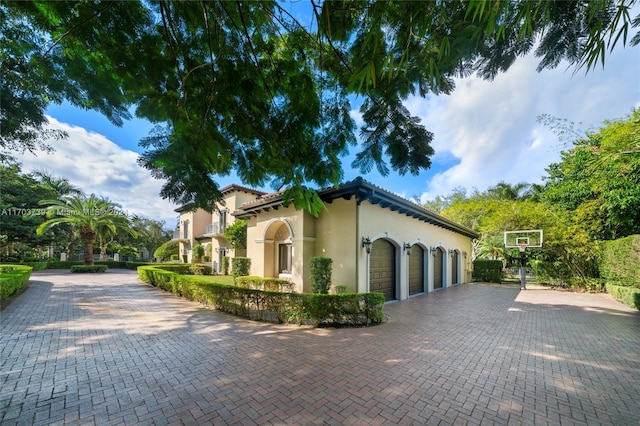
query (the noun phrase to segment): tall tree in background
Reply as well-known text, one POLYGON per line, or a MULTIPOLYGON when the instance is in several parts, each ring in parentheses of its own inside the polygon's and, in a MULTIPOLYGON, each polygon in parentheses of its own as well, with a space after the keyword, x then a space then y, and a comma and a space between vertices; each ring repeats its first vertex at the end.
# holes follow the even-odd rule
MULTIPOLYGON (((47 135, 45 109, 49 103, 67 101, 79 107, 100 111, 117 126, 130 117, 130 110, 158 125, 142 143, 146 150, 139 162, 166 182, 160 194, 176 202, 212 209, 221 196, 214 176, 236 172, 245 184, 261 186, 269 181, 274 188, 289 188, 286 198, 315 214, 323 207, 316 193, 305 186, 324 187, 340 183, 343 175, 341 157, 357 142, 348 95, 359 96, 364 126, 360 129, 361 145, 352 165, 365 173, 376 167, 383 175, 391 170, 415 174, 431 165, 433 135, 402 104, 410 94, 449 93, 454 90, 453 77, 475 73, 490 80, 533 49, 541 59, 538 69, 558 66, 561 60, 591 69, 618 43, 626 43, 630 28, 640 25, 628 15, 636 0, 566 1, 385 2, 346 0, 309 3, 308 15, 315 17, 312 23, 297 21, 281 1, 248 2, 0 2, 2 49, 0 60, 0 147, 35 150, 47 135)), ((637 34, 630 43, 639 43, 637 34)))
POLYGON ((600 239, 609 240, 640 233, 640 108, 624 119, 605 122, 604 126, 596 132, 587 133, 584 138, 574 140, 574 148, 561 153, 561 162, 552 164, 547 168, 546 187, 543 196, 547 202, 570 212, 575 212, 576 221, 582 224, 594 240, 600 239))
POLYGON ((42 200, 39 204, 46 207, 48 220, 39 225, 36 231, 38 235, 42 235, 50 229, 64 224, 68 224, 79 233, 83 244, 85 265, 94 265, 93 250, 98 234, 115 233, 122 230, 136 237, 136 232, 132 228, 127 216, 108 208, 114 204, 91 193, 88 197, 73 195, 69 195, 53 200, 42 200))
POLYGON ((19 164, 12 162, 8 163, 0 163, 0 246, 3 250, 1 254, 5 256, 13 255, 18 245, 23 249, 30 249, 40 245, 47 245, 56 238, 54 234, 48 234, 40 236, 36 235, 35 230, 37 226, 45 220, 44 215, 40 214, 41 208, 38 204, 40 200, 56 197, 57 193, 51 188, 42 184, 32 175, 23 173, 19 164))

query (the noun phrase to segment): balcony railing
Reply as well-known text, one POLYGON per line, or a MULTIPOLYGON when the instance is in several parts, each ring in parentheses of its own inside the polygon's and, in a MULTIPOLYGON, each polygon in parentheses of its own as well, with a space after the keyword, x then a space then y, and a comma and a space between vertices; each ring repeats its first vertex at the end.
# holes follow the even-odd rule
POLYGON ((206 226, 206 234, 209 235, 220 235, 224 234, 224 230, 226 226, 223 223, 217 222, 213 223, 206 226))
POLYGON ((189 235, 188 232, 184 232, 180 230, 176 230, 174 231, 173 232, 173 240, 185 239, 189 239, 189 235))

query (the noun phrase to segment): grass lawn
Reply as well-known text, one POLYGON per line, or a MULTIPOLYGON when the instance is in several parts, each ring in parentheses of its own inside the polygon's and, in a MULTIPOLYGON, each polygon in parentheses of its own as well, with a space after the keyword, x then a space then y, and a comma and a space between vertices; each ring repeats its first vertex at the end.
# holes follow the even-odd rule
POLYGON ((228 275, 199 275, 198 278, 209 282, 220 284, 232 285, 234 284, 233 277, 234 276, 228 275))

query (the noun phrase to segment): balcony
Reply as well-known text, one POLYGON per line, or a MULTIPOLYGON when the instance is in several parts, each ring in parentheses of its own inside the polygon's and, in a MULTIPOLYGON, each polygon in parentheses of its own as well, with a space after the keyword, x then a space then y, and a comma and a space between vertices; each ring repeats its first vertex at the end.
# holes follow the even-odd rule
POLYGON ((189 238, 189 236, 188 232, 183 232, 180 230, 175 230, 174 232, 173 230, 173 235, 172 240, 190 239, 189 238))
POLYGON ((209 224, 206 226, 206 230, 205 235, 216 236, 220 236, 224 235, 224 230, 226 227, 224 223, 218 222, 214 222, 216 223, 209 224))

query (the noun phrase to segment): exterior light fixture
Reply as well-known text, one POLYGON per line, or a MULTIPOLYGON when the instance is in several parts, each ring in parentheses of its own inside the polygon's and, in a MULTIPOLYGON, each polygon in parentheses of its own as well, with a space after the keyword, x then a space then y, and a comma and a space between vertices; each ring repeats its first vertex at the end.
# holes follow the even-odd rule
POLYGON ((406 250, 407 255, 411 255, 411 245, 409 243, 405 243, 404 246, 405 252, 406 250))
POLYGON ((437 254, 438 248, 434 246, 432 246, 430 250, 431 250, 432 255, 435 257, 437 254))
POLYGON ((362 240, 362 247, 364 247, 365 248, 367 253, 369 254, 371 251, 371 245, 372 243, 369 237, 363 237, 362 240))

